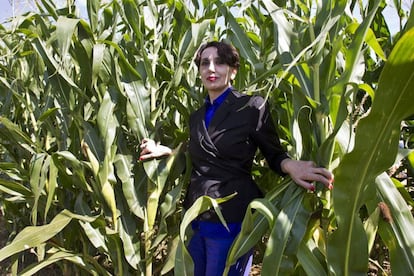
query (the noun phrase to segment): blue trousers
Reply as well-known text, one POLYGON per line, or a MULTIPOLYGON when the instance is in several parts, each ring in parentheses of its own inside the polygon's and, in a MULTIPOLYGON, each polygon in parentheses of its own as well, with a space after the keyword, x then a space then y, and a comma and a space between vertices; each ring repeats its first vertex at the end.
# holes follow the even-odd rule
MULTIPOLYGON (((222 276, 225 266, 227 255, 232 244, 235 238, 240 231, 241 227, 241 223, 232 223, 228 224, 230 232, 219 222, 194 221, 192 224, 192 228, 194 233, 188 246, 189 252, 194 262, 194 276, 222 276)), ((252 265, 253 249, 250 252, 239 258, 235 264, 231 266, 228 276, 248 276, 252 265)))

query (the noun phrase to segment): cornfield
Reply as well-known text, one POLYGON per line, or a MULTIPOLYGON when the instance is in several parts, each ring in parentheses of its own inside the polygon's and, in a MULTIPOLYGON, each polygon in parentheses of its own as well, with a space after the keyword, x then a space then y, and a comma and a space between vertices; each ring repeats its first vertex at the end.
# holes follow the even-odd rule
POLYGON ((334 189, 330 191, 318 186, 314 194, 306 192, 287 177, 278 176, 269 169, 260 153, 256 157, 252 174, 266 196, 252 202, 244 218, 242 229, 227 258, 227 267, 252 247, 260 248, 255 260, 264 275, 366 275, 371 266, 384 276, 388 271, 374 254, 378 245, 384 246, 393 275, 414 275, 413 198, 412 194, 414 102, 414 20, 411 10, 404 10, 400 1, 393 1, 400 29, 392 34, 382 12, 390 5, 384 1, 292 1, 246 0, 242 1, 164 0, 88 0, 84 16, 75 0, 68 0, 64 7, 58 7, 52 0, 39 0, 36 10, 12 18, 0 28, 0 181, 1 233, 6 239, 0 250, 0 272, 15 275, 41 275, 51 270, 61 275, 192 275, 193 263, 186 249, 191 221, 205 210, 217 207, 224 199, 201 198, 188 210, 183 209, 182 202, 192 167, 186 151, 189 114, 203 104, 205 96, 193 58, 199 46, 205 41, 226 39, 240 51, 241 65, 234 85, 240 92, 263 95, 269 103, 282 143, 292 158, 310 160, 333 171, 335 175, 334 189), (148 136, 174 149, 172 157, 144 162, 138 161, 140 140, 148 136))

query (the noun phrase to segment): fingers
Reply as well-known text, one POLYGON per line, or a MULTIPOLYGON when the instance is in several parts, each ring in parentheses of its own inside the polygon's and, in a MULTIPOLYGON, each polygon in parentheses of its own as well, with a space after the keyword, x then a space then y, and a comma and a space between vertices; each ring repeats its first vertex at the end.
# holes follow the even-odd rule
POLYGON ((155 157, 153 153, 144 154, 143 155, 141 151, 141 154, 139 158, 140 161, 143 161, 149 159, 155 158, 156 156, 155 157))
POLYGON ((172 150, 168 147, 167 147, 155 142, 154 140, 148 138, 144 138, 141 142, 140 148, 141 150, 139 160, 141 161, 154 158, 158 158, 164 156, 168 156, 172 154, 172 150))
POLYGON ((139 159, 140 161, 148 159, 153 158, 155 157, 152 151, 153 151, 153 147, 155 146, 155 142, 151 139, 147 138, 143 138, 141 142, 140 147, 141 150, 139 159))
POLYGON ((151 139, 147 138, 145 138, 143 139, 142 140, 140 145, 140 149, 145 150, 143 149, 149 148, 154 145, 155 145, 155 141, 151 139))
POLYGON ((297 179, 299 180, 294 180, 296 184, 297 184, 302 187, 306 189, 306 190, 315 191, 315 186, 311 183, 303 180, 297 179))
POLYGON ((322 167, 317 167, 314 162, 310 161, 304 161, 296 160, 292 162, 286 163, 288 172, 294 181, 299 185, 308 190, 315 191, 315 187, 314 183, 318 182, 322 184, 331 190, 333 187, 334 176, 330 171, 322 167))

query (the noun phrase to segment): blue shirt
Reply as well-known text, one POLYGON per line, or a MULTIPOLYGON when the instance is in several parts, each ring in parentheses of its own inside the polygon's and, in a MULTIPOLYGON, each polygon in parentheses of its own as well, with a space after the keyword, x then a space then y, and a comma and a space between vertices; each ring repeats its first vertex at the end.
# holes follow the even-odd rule
POLYGON ((221 95, 214 100, 212 104, 211 103, 209 97, 210 96, 207 96, 205 102, 206 106, 205 121, 205 125, 207 129, 208 129, 210 122, 214 115, 214 114, 218 108, 224 101, 227 96, 233 89, 234 88, 230 87, 224 91, 221 95))

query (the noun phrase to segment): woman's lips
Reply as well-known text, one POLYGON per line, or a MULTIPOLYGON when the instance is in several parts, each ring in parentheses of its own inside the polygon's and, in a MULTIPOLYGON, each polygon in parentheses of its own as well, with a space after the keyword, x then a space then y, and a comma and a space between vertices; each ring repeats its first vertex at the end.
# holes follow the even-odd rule
POLYGON ((218 78, 215 76, 210 76, 206 78, 210 81, 214 81, 218 78))

